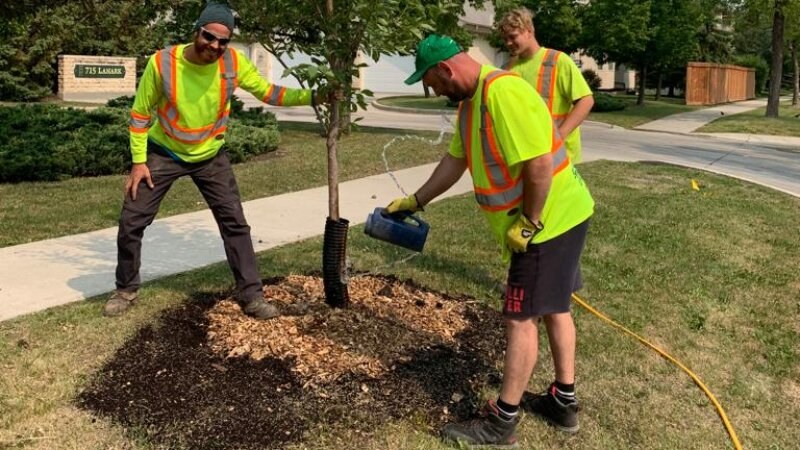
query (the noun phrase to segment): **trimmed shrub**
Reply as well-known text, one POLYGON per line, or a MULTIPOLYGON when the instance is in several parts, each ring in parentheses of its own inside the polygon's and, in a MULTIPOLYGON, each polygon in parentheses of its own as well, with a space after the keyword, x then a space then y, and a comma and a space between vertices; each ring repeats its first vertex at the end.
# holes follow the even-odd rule
POLYGON ((595 102, 592 108, 592 112, 607 112, 624 110, 627 105, 624 101, 606 93, 594 93, 594 100, 595 102))
POLYGON ((602 81, 600 77, 594 70, 590 69, 586 69, 581 72, 584 78, 592 91, 597 91, 602 86, 602 81))
MULTIPOLYGON (((55 181, 80 176, 95 176, 126 173, 130 166, 129 137, 128 129, 129 109, 120 107, 104 107, 89 111, 50 105, 23 105, 14 107, 0 107, 0 135, 5 137, 0 142, 0 182, 43 181, 55 181)), ((257 112, 246 112, 241 119, 231 118, 226 136, 226 145, 234 162, 242 162, 256 155, 275 150, 279 142, 279 135, 274 114, 257 112)))
POLYGON ((121 96, 109 100, 105 105, 109 107, 120 108, 132 108, 135 98, 134 96, 121 96))
POLYGON ((236 124, 229 127, 226 137, 226 149, 232 163, 239 163, 247 160, 254 156, 270 152, 276 150, 280 140, 279 133, 276 127, 264 128, 241 124, 236 124))

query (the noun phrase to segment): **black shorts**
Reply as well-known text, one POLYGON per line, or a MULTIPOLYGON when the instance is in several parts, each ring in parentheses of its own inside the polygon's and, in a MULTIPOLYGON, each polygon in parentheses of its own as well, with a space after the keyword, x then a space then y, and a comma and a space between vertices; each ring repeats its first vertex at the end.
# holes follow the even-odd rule
POLYGON ((508 275, 503 314, 506 318, 519 319, 568 312, 570 308, 571 295, 583 286, 580 271, 580 259, 588 229, 588 220, 555 238, 540 244, 531 244, 525 253, 513 253, 508 275))

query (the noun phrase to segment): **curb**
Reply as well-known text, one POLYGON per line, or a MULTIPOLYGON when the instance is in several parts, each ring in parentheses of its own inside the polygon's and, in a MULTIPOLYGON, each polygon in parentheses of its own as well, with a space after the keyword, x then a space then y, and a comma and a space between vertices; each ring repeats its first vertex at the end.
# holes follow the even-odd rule
POLYGON ((446 114, 455 115, 457 111, 456 110, 434 109, 410 108, 393 106, 382 104, 376 99, 371 102, 371 105, 378 109, 392 112, 416 114, 439 115, 446 114))

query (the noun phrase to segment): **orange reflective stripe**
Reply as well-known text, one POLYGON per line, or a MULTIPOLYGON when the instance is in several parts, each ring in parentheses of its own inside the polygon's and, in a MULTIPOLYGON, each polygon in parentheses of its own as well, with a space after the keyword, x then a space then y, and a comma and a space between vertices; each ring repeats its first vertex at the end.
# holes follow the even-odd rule
POLYGON ((225 65, 222 57, 218 61, 219 70, 222 75, 220 79, 220 98, 218 112, 218 117, 221 117, 226 108, 225 100, 226 100, 228 80, 225 75, 225 65))
POLYGON ((136 132, 141 132, 142 129, 145 133, 149 127, 150 123, 150 116, 145 116, 131 111, 131 117, 129 120, 130 130, 136 132))
POLYGON ((129 125, 129 131, 135 133, 146 133, 148 132, 148 128, 138 128, 131 125, 130 127, 129 125))
POLYGON ((164 94, 167 99, 166 105, 156 110, 159 123, 166 134, 177 141, 189 144, 198 144, 225 132, 230 111, 229 104, 237 84, 237 73, 238 61, 234 50, 228 49, 219 60, 220 86, 220 101, 215 122, 205 126, 194 128, 187 128, 180 125, 177 104, 177 92, 179 87, 177 83, 177 47, 170 47, 157 53, 156 60, 161 75, 164 94))
POLYGON ((556 175, 568 166, 569 160, 565 142, 562 138, 555 125, 553 128, 553 134, 551 150, 553 171, 553 176, 556 175))
MULTIPOLYGON (((500 77, 513 74, 499 70, 490 73, 484 79, 482 94, 480 140, 483 168, 489 182, 489 187, 485 188, 474 185, 475 198, 483 210, 494 212, 508 210, 516 206, 522 201, 524 195, 522 175, 512 179, 508 168, 501 156, 500 150, 493 132, 493 122, 486 103, 488 96, 488 89, 492 82, 500 77)), ((469 168, 472 173, 473 168, 471 160, 472 121, 471 114, 473 106, 471 99, 460 102, 458 114, 459 120, 459 130, 467 155, 469 168)), ((569 160, 564 142, 558 132, 557 127, 554 123, 551 150, 553 177, 569 165, 569 160)))
POLYGON ((537 90, 542 98, 548 106, 548 110, 552 112, 553 101, 554 97, 557 78, 557 61, 561 52, 550 49, 545 49, 545 53, 539 70, 537 82, 537 90))
POLYGON ((286 92, 286 88, 284 87, 282 87, 280 91, 278 101, 278 105, 281 106, 283 105, 283 100, 286 92))
POLYGON ((264 102, 275 106, 282 106, 283 98, 287 88, 272 84, 269 88, 263 99, 264 102))
POLYGON ((481 141, 483 153, 484 166, 490 179, 490 184, 494 186, 507 187, 514 183, 507 168, 503 161, 497 145, 493 130, 493 122, 489 113, 487 104, 489 87, 496 80, 504 76, 516 76, 512 73, 498 70, 490 73, 485 77, 482 90, 481 117, 481 141))

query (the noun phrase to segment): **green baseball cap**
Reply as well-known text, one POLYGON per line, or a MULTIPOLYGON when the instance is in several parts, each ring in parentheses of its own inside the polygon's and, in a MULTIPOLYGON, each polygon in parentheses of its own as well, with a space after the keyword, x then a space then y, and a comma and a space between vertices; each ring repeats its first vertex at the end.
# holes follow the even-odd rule
POLYGON ((446 60, 463 51, 460 45, 451 38, 447 36, 442 36, 433 34, 427 37, 420 42, 417 47, 416 52, 415 66, 416 70, 412 75, 405 80, 405 84, 410 85, 420 81, 427 71, 438 63, 446 60))

